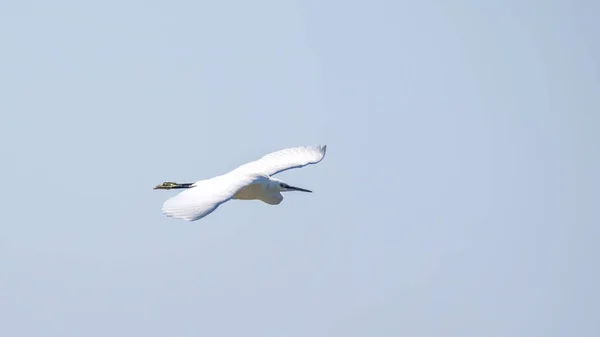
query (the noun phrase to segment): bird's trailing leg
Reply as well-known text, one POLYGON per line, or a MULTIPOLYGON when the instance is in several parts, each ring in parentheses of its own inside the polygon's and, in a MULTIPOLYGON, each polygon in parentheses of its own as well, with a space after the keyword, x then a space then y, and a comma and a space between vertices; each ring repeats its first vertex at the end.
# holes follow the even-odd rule
POLYGON ((165 190, 174 189, 182 189, 191 188, 193 184, 194 183, 184 183, 166 182, 162 182, 164 183, 158 185, 153 188, 156 189, 167 189, 165 190))

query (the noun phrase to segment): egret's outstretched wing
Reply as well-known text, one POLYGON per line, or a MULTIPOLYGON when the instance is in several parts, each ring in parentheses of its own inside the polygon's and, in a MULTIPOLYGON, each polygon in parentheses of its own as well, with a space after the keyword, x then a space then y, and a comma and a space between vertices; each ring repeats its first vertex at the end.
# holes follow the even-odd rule
POLYGON ((265 174, 271 176, 286 170, 302 167, 311 164, 315 164, 319 162, 324 158, 326 151, 326 145, 321 146, 298 147, 289 148, 270 153, 255 161, 242 165, 231 172, 244 172, 265 174))
POLYGON ((263 176, 250 174, 240 174, 231 173, 220 176, 210 179, 196 182, 193 187, 182 192, 169 199, 163 204, 162 211, 166 216, 193 221, 201 219, 211 213, 223 203, 229 200, 242 188, 253 183, 257 183, 267 178, 263 176))

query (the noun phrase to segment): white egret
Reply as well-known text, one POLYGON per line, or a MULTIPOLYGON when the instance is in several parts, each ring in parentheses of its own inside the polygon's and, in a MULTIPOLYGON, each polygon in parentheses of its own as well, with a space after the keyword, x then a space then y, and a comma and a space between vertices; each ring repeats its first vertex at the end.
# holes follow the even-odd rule
POLYGON ((257 160, 245 164, 225 174, 193 183, 185 183, 165 182, 153 188, 155 189, 186 189, 163 203, 162 211, 166 216, 191 221, 196 221, 208 215, 214 211, 222 204, 232 199, 245 200, 259 200, 270 205, 279 205, 283 199, 281 192, 293 191, 312 192, 306 189, 292 186, 272 176, 285 170, 302 167, 320 162, 324 158, 326 151, 326 145, 321 146, 297 147, 280 150, 266 155, 257 160))

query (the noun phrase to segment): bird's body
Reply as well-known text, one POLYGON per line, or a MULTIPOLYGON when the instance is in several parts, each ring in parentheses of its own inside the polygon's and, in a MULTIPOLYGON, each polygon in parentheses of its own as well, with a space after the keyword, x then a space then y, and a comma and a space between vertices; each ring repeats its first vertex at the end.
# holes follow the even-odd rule
POLYGON ((281 192, 290 191, 297 191, 312 192, 301 188, 291 186, 272 176, 286 170, 320 162, 324 158, 326 151, 326 145, 317 147, 298 147, 281 150, 268 154, 257 160, 243 165, 225 174, 193 183, 186 183, 182 184, 171 182, 166 182, 155 187, 155 189, 185 189, 184 191, 166 201, 163 205, 162 211, 166 216, 192 221, 198 220, 213 212, 222 204, 232 199, 239 200, 259 200, 270 205, 279 205, 283 199, 281 192))
POLYGON ((259 200, 271 205, 278 205, 284 199, 280 192, 272 187, 275 182, 269 179, 271 177, 266 177, 258 182, 253 183, 242 188, 237 193, 233 195, 232 199, 237 200, 259 200))

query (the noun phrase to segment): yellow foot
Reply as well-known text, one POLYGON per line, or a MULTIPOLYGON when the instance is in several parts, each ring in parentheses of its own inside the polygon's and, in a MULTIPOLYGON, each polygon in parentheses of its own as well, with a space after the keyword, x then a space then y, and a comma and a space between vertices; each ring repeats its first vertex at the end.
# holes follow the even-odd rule
POLYGON ((163 182, 163 183, 158 185, 153 188, 156 189, 171 189, 174 187, 180 185, 174 182, 163 182))

